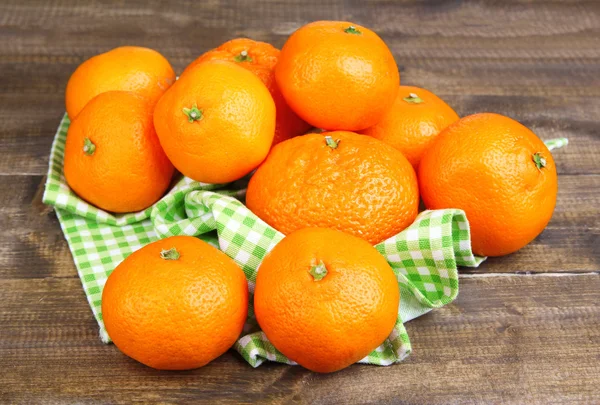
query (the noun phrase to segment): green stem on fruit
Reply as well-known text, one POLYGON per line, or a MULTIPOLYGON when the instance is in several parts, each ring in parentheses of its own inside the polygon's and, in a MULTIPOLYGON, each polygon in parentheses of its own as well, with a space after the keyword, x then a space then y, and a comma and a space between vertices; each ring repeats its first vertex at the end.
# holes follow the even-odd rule
POLYGON ((341 141, 340 139, 334 140, 333 139, 331 136, 325 136, 325 141, 326 145, 330 147, 332 149, 336 149, 341 141))
POLYGON ((234 60, 237 62, 252 62, 253 60, 248 54, 247 50, 244 50, 234 57, 234 60))
POLYGON ((546 167, 547 162, 545 158, 540 154, 542 153, 537 152, 532 155, 532 159, 534 162, 538 170, 541 171, 541 169, 546 167))
POLYGON ((180 256, 179 252, 177 251, 175 247, 172 248, 167 250, 163 249, 160 253, 160 257, 165 260, 177 260, 181 257, 180 256))
POLYGON ((182 108, 183 112, 187 117, 189 122, 192 123, 196 121, 201 120, 203 117, 203 111, 199 109, 198 108, 196 103, 194 103, 191 108, 182 108))
POLYGON ((417 104, 424 103, 424 100, 420 98, 417 94, 413 93, 409 93, 409 96, 402 99, 408 103, 413 104, 417 104))
POLYGON ((84 137, 84 142, 83 151, 86 155, 90 156, 94 154, 96 147, 94 143, 87 137, 85 139, 84 137))
POLYGON ((314 279, 314 281, 319 281, 324 278, 327 274, 328 272, 326 267, 322 260, 317 265, 313 265, 309 271, 309 273, 314 279))
POLYGON ((360 30, 356 29, 356 27, 352 25, 351 25, 345 29, 344 28, 344 32, 349 33, 347 34, 362 35, 362 33, 360 30))

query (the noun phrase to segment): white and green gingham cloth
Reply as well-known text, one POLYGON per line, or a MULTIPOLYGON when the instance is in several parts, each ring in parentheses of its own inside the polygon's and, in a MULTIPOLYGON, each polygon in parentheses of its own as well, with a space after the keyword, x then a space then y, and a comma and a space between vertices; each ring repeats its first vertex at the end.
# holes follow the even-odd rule
MULTIPOLYGON (((256 324, 252 307, 254 286, 260 261, 284 236, 254 215, 236 197, 244 196, 243 186, 232 184, 224 186, 199 183, 187 178, 181 178, 161 200, 148 209, 136 213, 116 215, 100 210, 81 199, 70 190, 63 176, 63 156, 69 119, 64 115, 52 146, 49 168, 43 201, 54 207, 62 229, 71 251, 90 306, 100 327, 100 337, 104 343, 111 342, 102 321, 101 304, 102 288, 113 269, 132 252, 153 241, 178 234, 196 236, 219 248, 234 260, 243 270, 247 278, 251 295, 248 321, 243 334, 234 347, 251 366, 257 367, 266 360, 294 364, 272 346, 256 324)), ((473 256, 470 246, 469 226, 463 211, 450 209, 422 212, 409 228, 375 247, 385 256, 396 274, 401 292, 401 304, 395 328, 383 344, 360 362, 370 364, 387 365, 399 362, 410 354, 412 348, 403 323, 454 300, 458 293, 458 281, 457 266, 477 266, 484 259, 473 256)))

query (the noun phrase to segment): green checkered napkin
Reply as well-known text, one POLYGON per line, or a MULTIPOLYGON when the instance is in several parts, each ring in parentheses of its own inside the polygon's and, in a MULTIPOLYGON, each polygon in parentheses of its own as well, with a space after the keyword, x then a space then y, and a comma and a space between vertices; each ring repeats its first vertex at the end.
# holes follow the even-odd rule
MULTIPOLYGON (((234 197, 242 197, 245 191, 239 187, 203 184, 184 177, 176 183, 168 194, 150 208, 137 213, 114 215, 93 207, 71 192, 64 178, 62 169, 65 142, 69 121, 65 114, 52 146, 48 176, 43 199, 44 203, 53 205, 72 254, 88 300, 100 328, 100 337, 104 343, 111 342, 102 322, 101 305, 102 288, 112 270, 130 253, 155 240, 176 235, 195 235, 225 252, 242 268, 247 278, 251 295, 248 321, 243 335, 233 347, 254 367, 267 360, 293 364, 270 344, 255 322, 252 305, 252 295, 258 267, 262 259, 284 236, 258 218, 234 197)), ((469 226, 463 211, 451 210, 423 211, 409 228, 375 247, 385 256, 396 274, 402 298, 396 325, 388 339, 360 363, 387 365, 400 361, 410 354, 411 345, 403 323, 454 300, 458 293, 457 265, 476 267, 484 259, 473 256, 470 247, 469 226)))

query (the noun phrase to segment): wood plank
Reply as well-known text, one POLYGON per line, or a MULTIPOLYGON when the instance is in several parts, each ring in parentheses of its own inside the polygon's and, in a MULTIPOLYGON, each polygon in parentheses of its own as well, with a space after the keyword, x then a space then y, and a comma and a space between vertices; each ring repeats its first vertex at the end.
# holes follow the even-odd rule
POLYGON ((155 1, 114 4, 108 1, 83 4, 72 1, 39 4, 18 2, 3 2, 1 23, 15 37, 15 41, 4 43, 0 49, 21 50, 31 44, 34 51, 46 47, 64 52, 71 50, 93 52, 103 45, 126 42, 129 37, 138 37, 147 47, 159 43, 167 44, 174 54, 187 47, 187 56, 193 56, 196 49, 214 46, 236 35, 257 35, 261 38, 276 37, 276 45, 281 46, 286 36, 305 23, 325 18, 350 20, 373 27, 388 41, 402 35, 401 47, 396 51, 419 56, 429 53, 439 58, 464 59, 465 55, 495 59, 561 59, 573 65, 590 61, 600 55, 595 40, 599 35, 600 5, 595 2, 536 2, 508 1, 500 3, 478 3, 448 2, 442 5, 392 1, 344 2, 309 0, 236 2, 231 0, 219 2, 203 2, 196 4, 194 8, 174 6, 155 1), (60 39, 68 40, 69 48, 65 49, 60 39), (42 35, 49 31, 53 32, 51 37, 42 35))
POLYGON ((45 177, 39 176, 0 176, 0 189, 8 191, 0 194, 0 229, 4 230, 0 234, 0 278, 19 278, 78 277, 72 257, 56 216, 52 208, 42 203, 43 188, 45 181, 45 177))
MULTIPOLYGON (((518 252, 501 258, 490 258, 477 269, 461 268, 462 273, 569 272, 581 272, 600 271, 600 221, 597 216, 600 203, 600 175, 579 176, 575 175, 564 175, 559 177, 559 197, 553 218, 546 230, 533 242, 518 252)), ((41 202, 44 180, 43 176, 0 176, 0 189, 12 191, 0 195, 0 228, 6 230, 0 234, 0 278, 76 277, 76 271, 67 245, 54 212, 41 202)))
POLYGON ((268 364, 253 370, 235 353, 228 353, 204 368, 185 372, 161 372, 150 369, 120 354, 114 346, 101 344, 97 336, 97 328, 77 279, 0 280, 0 323, 0 403, 63 403, 86 402, 117 403, 184 402, 213 403, 218 400, 227 403, 249 403, 257 401, 272 403, 426 403, 430 404, 464 402, 475 403, 598 403, 600 399, 600 309, 597 304, 600 288, 600 275, 586 275, 555 277, 541 275, 461 279, 461 294, 456 302, 406 324, 415 350, 406 362, 391 367, 355 366, 330 375, 318 375, 298 367, 268 364))
POLYGON ((0 403, 216 403, 428 403, 600 403, 600 221, 600 138, 597 132, 600 109, 600 1, 556 1, 511 0, 500 2, 415 2, 408 0, 335 1, 331 0, 188 1, 175 5, 155 0, 78 2, 74 0, 55 2, 7 0, 0 3, 0 205, 0 403), (268 364, 253 371, 236 353, 229 352, 206 367, 188 372, 158 372, 125 357, 113 346, 103 346, 54 212, 40 202, 50 145, 64 108, 63 91, 70 74, 82 60, 117 46, 133 44, 155 48, 164 54, 179 72, 200 53, 234 37, 247 36, 281 46, 289 34, 304 23, 324 18, 351 20, 375 29, 389 45, 398 63, 403 83, 426 87, 443 97, 461 116, 487 110, 502 113, 523 122, 543 139, 566 136, 571 145, 554 153, 560 175, 559 198, 553 219, 543 234, 517 254, 489 260, 478 269, 462 269, 459 300, 407 324, 415 352, 406 362, 392 367, 354 366, 333 375, 318 375, 298 367, 268 364))
POLYGON ((221 3, 201 2, 190 7, 171 7, 160 4, 123 3, 118 6, 64 2, 43 4, 3 3, 0 9, 0 81, 0 105, 0 147, 8 156, 0 162, 0 174, 42 174, 46 171, 47 157, 53 134, 63 111, 63 92, 70 73, 85 59, 119 45, 132 44, 153 47, 167 56, 179 71, 200 53, 233 37, 248 36, 281 46, 288 34, 303 23, 322 18, 351 19, 372 27, 385 39, 396 56, 404 83, 427 87, 448 100, 461 115, 482 111, 493 111, 508 115, 523 122, 545 139, 558 136, 568 136, 572 143, 560 156, 558 168, 561 173, 600 173, 600 148, 594 118, 598 116, 600 101, 600 54, 595 44, 600 40, 600 3, 577 4, 537 3, 534 9, 518 2, 499 5, 450 3, 441 7, 380 1, 373 1, 371 5, 312 1, 242 3, 231 1, 221 3))

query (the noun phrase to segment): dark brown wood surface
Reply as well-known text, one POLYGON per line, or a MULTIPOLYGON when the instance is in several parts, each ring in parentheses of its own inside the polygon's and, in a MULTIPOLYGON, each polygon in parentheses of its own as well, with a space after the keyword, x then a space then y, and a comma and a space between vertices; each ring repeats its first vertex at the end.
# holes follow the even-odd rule
POLYGON ((199 403, 405 403, 409 404, 478 403, 600 403, 600 66, 600 1, 437 1, 433 2, 391 1, 189 1, 173 3, 154 1, 101 2, 4 0, 0 4, 0 317, 0 403, 199 403), (546 230, 529 246, 510 256, 488 260, 480 268, 461 271, 461 294, 455 303, 406 324, 415 350, 406 362, 390 367, 356 365, 332 375, 317 375, 300 368, 269 363, 254 370, 232 351, 202 369, 186 372, 159 372, 143 366, 98 341, 97 329, 54 212, 40 202, 50 145, 64 108, 64 88, 71 72, 86 58, 120 45, 144 45, 158 50, 170 60, 178 72, 198 54, 229 39, 243 35, 280 46, 296 27, 317 19, 345 19, 371 27, 390 45, 400 68, 402 82, 428 88, 446 99, 461 115, 484 111, 503 113, 526 124, 543 139, 567 136, 570 146, 555 153, 559 174, 559 197, 554 217, 546 230))

